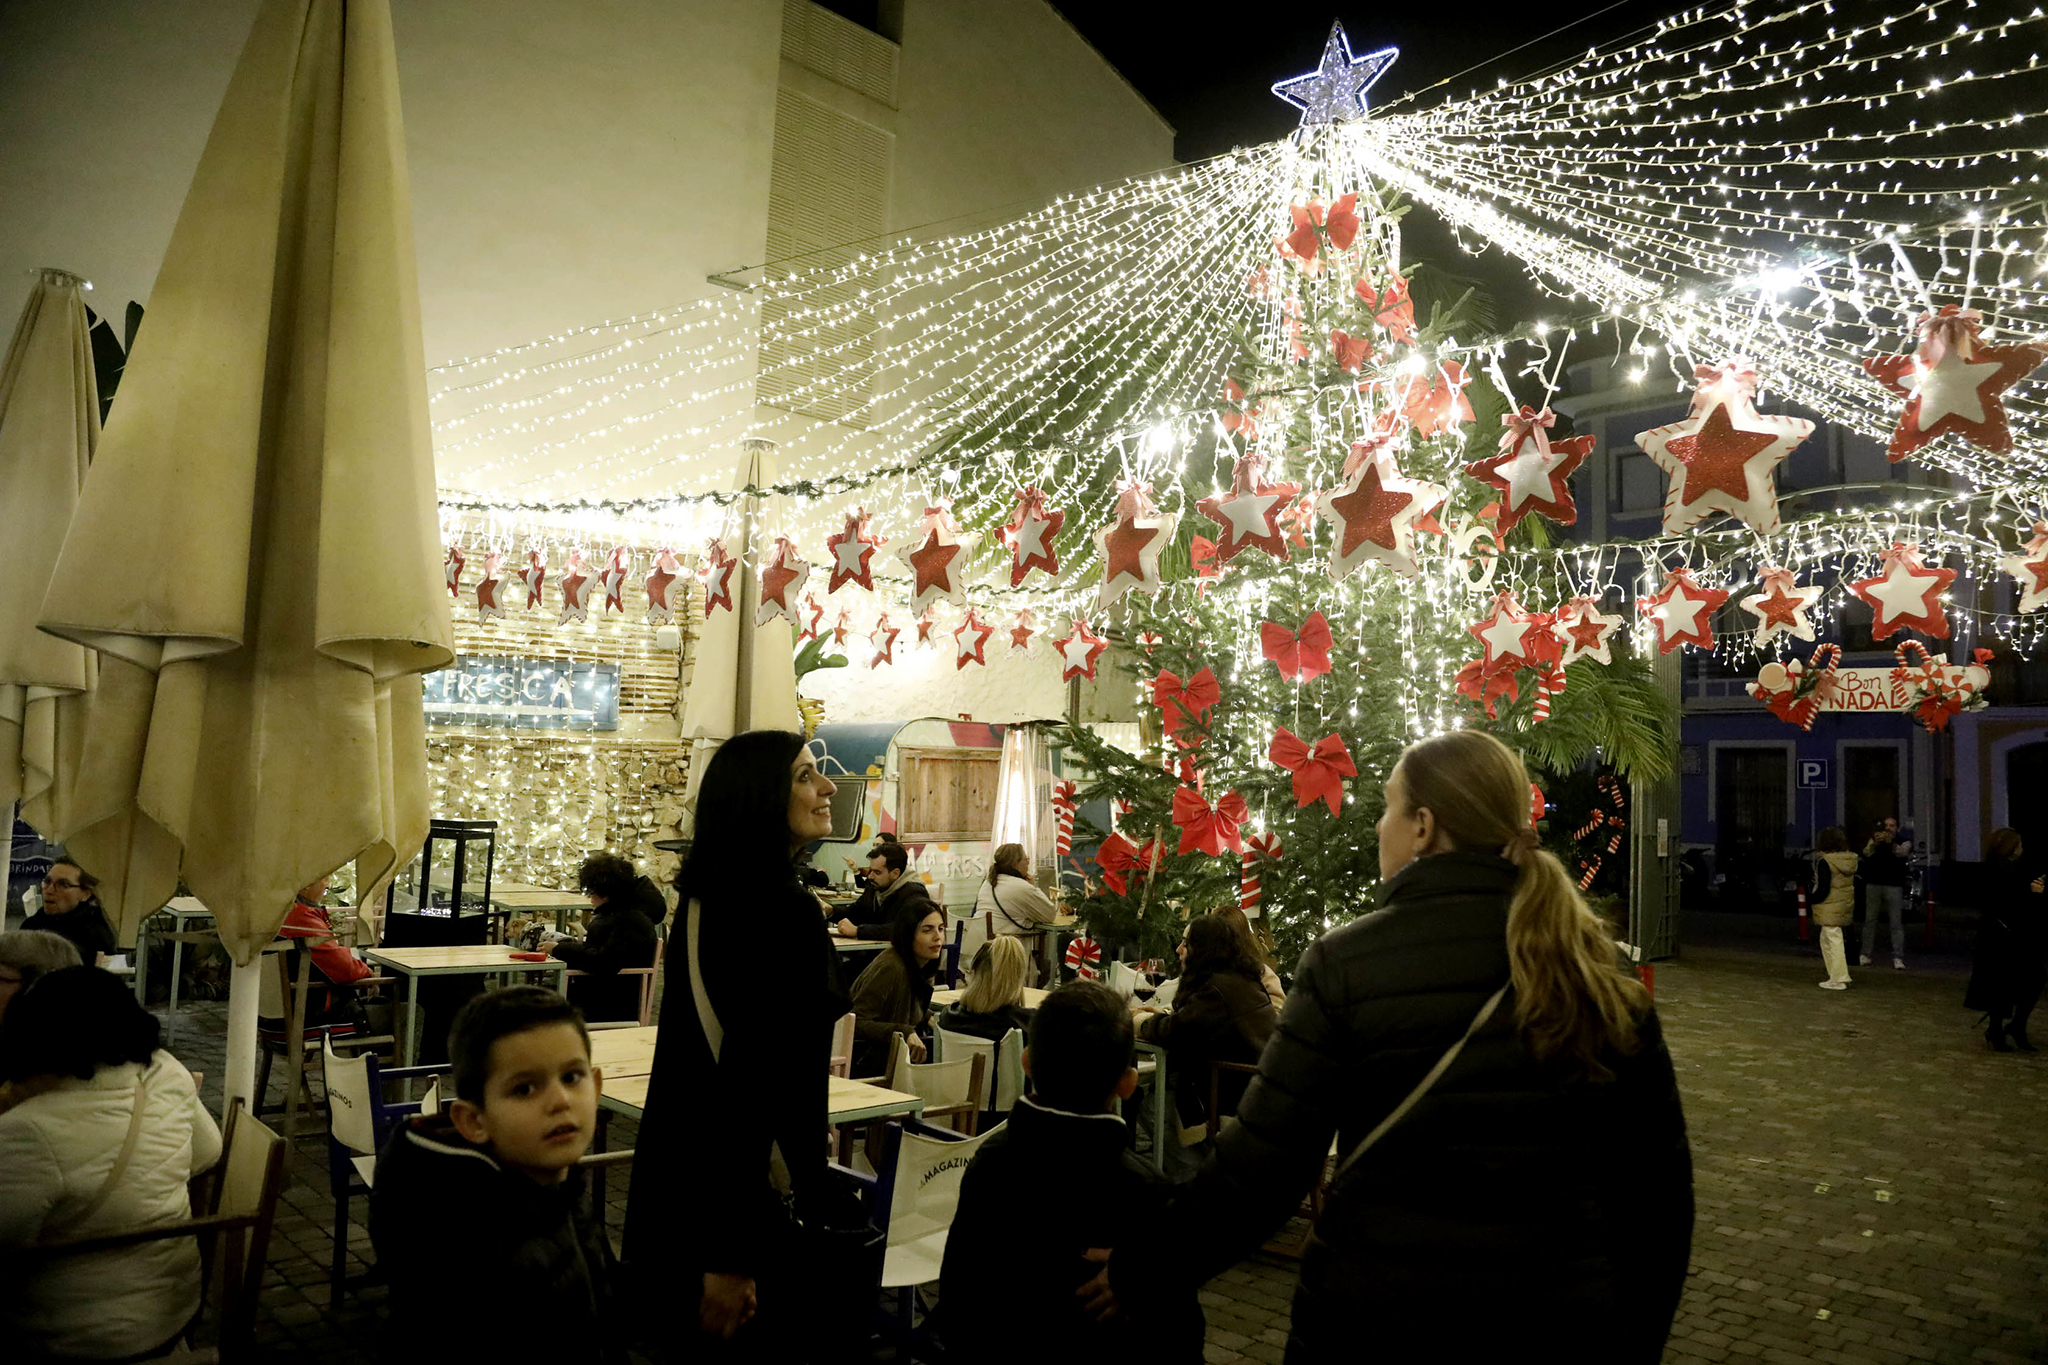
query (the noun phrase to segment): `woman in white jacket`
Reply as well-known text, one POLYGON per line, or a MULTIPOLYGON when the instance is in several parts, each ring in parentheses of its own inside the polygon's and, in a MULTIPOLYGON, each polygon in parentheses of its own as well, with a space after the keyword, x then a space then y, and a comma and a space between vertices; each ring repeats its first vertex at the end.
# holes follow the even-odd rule
MULTIPOLYGON (((0 1253, 46 1241, 85 1238, 173 1222, 191 1215, 186 1183, 221 1155, 220 1130, 199 1102, 191 1075, 177 1059, 159 1048, 160 1027, 117 976, 83 965, 44 975, 11 1002, 0 1050, 0 1253)), ((0 1341, 24 1358, 114 1360, 156 1353, 176 1342, 200 1307, 200 1259, 195 1239, 168 1240, 80 1255, 15 1257, 6 1294, 0 1294, 0 1341)))
POLYGON ((1025 938, 1028 947, 1042 944, 1046 926, 1058 918, 1059 907, 1032 883, 1029 874, 1029 859, 1022 844, 1010 843, 997 847, 992 856, 989 874, 979 887, 974 912, 975 918, 963 940, 962 962, 971 962, 989 933, 1025 938))

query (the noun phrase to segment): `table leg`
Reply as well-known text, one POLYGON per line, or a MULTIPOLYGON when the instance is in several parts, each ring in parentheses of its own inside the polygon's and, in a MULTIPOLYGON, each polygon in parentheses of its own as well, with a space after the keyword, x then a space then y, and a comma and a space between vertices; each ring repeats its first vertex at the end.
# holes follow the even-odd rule
POLYGON ((179 990, 182 971, 182 955, 184 944, 183 939, 175 939, 173 943, 173 955, 168 1002, 168 1012, 170 1017, 175 1018, 179 1009, 179 990))
POLYGON ((135 954, 135 993, 138 1005, 146 1005, 147 956, 152 917, 146 917, 138 927, 135 954))
POLYGON ((407 1017, 404 1062, 405 1067, 417 1066, 419 1025, 417 997, 419 977, 417 973, 408 972, 406 976, 407 986, 407 1017))

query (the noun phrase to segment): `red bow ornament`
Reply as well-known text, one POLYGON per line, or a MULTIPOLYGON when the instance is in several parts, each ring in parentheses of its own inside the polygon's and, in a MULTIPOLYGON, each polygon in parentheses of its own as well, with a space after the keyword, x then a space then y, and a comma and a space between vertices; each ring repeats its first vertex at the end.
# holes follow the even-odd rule
POLYGON ((1152 701, 1161 709, 1163 734, 1183 748, 1193 747, 1193 743, 1177 740, 1178 731, 1189 721, 1205 722, 1208 712, 1221 698, 1220 686, 1210 668, 1205 666, 1183 684, 1177 675, 1164 669, 1154 679, 1152 701))
POLYGON ((1356 767, 1341 734, 1327 735, 1312 747, 1282 727, 1277 729, 1269 747, 1268 759, 1292 774, 1292 789, 1300 809, 1320 799, 1326 803, 1332 816, 1340 815, 1343 796, 1343 778, 1358 776, 1356 767))
POLYGON ((1406 278, 1393 274, 1385 291, 1376 290, 1364 276, 1354 283, 1355 294, 1372 310, 1376 322, 1387 329, 1393 341, 1403 343, 1413 341, 1415 333, 1415 310, 1406 278))
POLYGON ((1464 665, 1454 679, 1454 686, 1459 693, 1483 705, 1488 719, 1497 719, 1497 705, 1503 696, 1511 704, 1520 698, 1515 667, 1487 669, 1483 660, 1475 659, 1464 665))
POLYGON ((1283 680, 1305 683, 1332 670, 1333 633, 1320 611, 1309 614, 1298 632, 1273 622, 1261 623, 1260 632, 1263 657, 1275 663, 1283 680))
POLYGON ((1120 833, 1112 833, 1103 840, 1097 850, 1096 861, 1104 884, 1120 895, 1130 894, 1127 877, 1150 873, 1157 850, 1157 842, 1149 840, 1141 847, 1120 833))
POLYGON ((1177 854, 1199 852, 1217 856, 1227 850, 1241 853, 1243 846, 1239 828, 1249 817, 1248 805, 1242 796, 1234 791, 1226 793, 1213 806, 1191 786, 1179 786, 1175 792, 1172 805, 1173 824, 1181 831, 1177 854))
POLYGON ((1247 401, 1246 391, 1237 381, 1226 377, 1224 384, 1225 405, 1219 416, 1219 422, 1227 432, 1240 436, 1248 443, 1257 439, 1259 432, 1258 420, 1263 410, 1263 403, 1247 401))

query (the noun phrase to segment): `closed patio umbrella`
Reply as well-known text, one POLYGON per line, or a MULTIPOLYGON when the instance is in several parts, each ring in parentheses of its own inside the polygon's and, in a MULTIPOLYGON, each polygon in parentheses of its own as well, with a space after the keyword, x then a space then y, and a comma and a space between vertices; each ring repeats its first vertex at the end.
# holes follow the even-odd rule
POLYGON ((181 880, 212 910, 236 963, 228 1059, 232 1095, 253 1041, 255 965, 300 886, 354 859, 366 900, 425 837, 428 817, 420 675, 452 661, 452 629, 441 575, 416 276, 396 70, 387 0, 264 0, 213 127, 158 276, 112 417, 43 602, 42 628, 101 651, 69 847, 98 875, 125 942, 181 880))
POLYGON ((87 697, 97 672, 92 651, 36 629, 42 599, 100 436, 99 406, 81 278, 64 271, 45 268, 27 302, 0 370, 0 504, 8 523, 4 555, 7 589, 0 592, 0 806, 18 802, 21 816, 48 840, 57 841, 67 832, 69 801, 82 741, 87 697))

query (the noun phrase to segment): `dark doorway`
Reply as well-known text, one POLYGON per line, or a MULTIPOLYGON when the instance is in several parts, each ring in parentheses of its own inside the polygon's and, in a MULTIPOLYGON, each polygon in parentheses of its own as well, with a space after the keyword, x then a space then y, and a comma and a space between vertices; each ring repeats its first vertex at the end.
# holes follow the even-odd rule
MULTIPOLYGON (((1900 777, 1900 750, 1895 746, 1851 745, 1842 749, 1845 828, 1853 846, 1860 849, 1878 822, 1888 817, 1897 817, 1905 824, 1900 777)), ((1913 831, 1917 839, 1921 832, 1913 831)))
POLYGON ((1716 754, 1717 867, 1723 909, 1748 910, 1775 906, 1783 894, 1789 756, 1784 749, 1720 748, 1716 754))
MULTIPOLYGON (((2037 742, 2012 748, 2006 753, 2003 777, 2007 799, 2007 812, 2010 825, 2021 834, 2029 862, 2039 864, 2048 852, 2048 803, 2028 798, 2026 794, 2041 791, 2040 783, 2048 780, 2048 742, 2037 742)), ((1969 850, 1970 856, 1980 856, 1980 850, 1969 850)))

